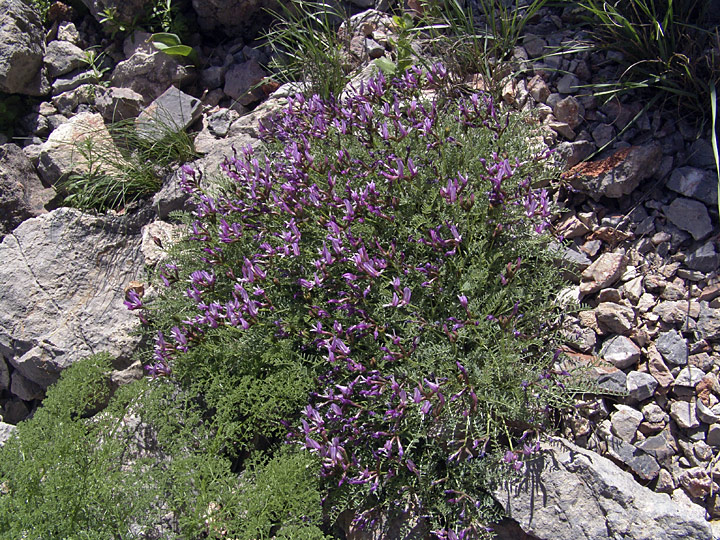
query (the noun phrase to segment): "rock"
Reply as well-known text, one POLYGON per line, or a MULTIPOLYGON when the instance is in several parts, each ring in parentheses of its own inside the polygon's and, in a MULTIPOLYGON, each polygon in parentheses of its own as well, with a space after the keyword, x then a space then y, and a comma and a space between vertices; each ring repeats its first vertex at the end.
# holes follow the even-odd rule
POLYGON ((565 177, 570 179, 572 187, 588 195, 597 201, 602 197, 619 198, 629 194, 637 188, 641 182, 653 176, 658 169, 662 155, 662 149, 656 145, 647 145, 620 149, 608 159, 580 164, 565 173, 565 177))
POLYGON ((17 397, 13 397, 10 401, 5 401, 2 411, 2 421, 13 425, 27 418, 30 414, 30 410, 27 404, 17 397))
POLYGON ((678 450, 676 442, 669 429, 665 428, 661 433, 647 438, 643 441, 637 444, 638 448, 662 462, 676 454, 678 450))
POLYGON ((599 147, 605 146, 607 144, 615 137, 615 130, 613 126, 609 124, 600 124, 594 128, 591 133, 594 141, 599 147))
POLYGON ((183 173, 181 169, 166 177, 160 190, 154 195, 152 203, 153 207, 155 208, 160 219, 166 219, 171 212, 184 209, 189 199, 189 194, 183 191, 180 186, 180 180, 183 173))
POLYGON ((720 339, 720 310, 718 309, 711 308, 701 304, 700 317, 699 315, 697 326, 697 333, 700 338, 708 341, 720 339))
POLYGON ((655 403, 649 403, 642 408, 642 412, 645 420, 651 423, 659 423, 666 422, 668 419, 666 413, 655 403))
POLYGON ((525 532, 543 540, 609 540, 613 539, 664 540, 711 539, 711 526, 705 521, 703 508, 676 503, 666 494, 656 493, 636 482, 632 476, 607 459, 564 440, 541 444, 545 452, 521 479, 501 485, 494 492, 494 496, 512 518, 517 521, 525 532))
POLYGON ((703 403, 701 399, 696 400, 696 413, 699 420, 707 424, 714 424, 720 421, 720 414, 716 414, 713 410, 709 408, 703 403))
POLYGON ((596 146, 592 142, 585 140, 581 140, 573 142, 562 142, 556 146, 556 152, 560 159, 565 162, 565 166, 568 170, 586 159, 596 150, 596 146))
POLYGON ((611 415, 612 432, 623 440, 629 443, 633 442, 635 438, 635 434, 640 424, 643 420, 643 414, 635 409, 626 405, 615 404, 617 411, 611 415))
POLYGON ((687 197, 695 199, 706 204, 716 206, 718 201, 717 196, 717 175, 710 171, 705 170, 693 167, 681 167, 674 169, 666 186, 670 189, 687 197))
POLYGON ((137 317, 123 306, 125 284, 142 272, 139 227, 127 218, 95 217, 70 208, 62 208, 24 222, 0 244, 0 280, 4 285, 0 291, 0 354, 4 355, 20 374, 45 389, 56 380, 61 370, 77 360, 90 354, 105 351, 113 355, 119 367, 123 367, 139 343, 140 336, 130 334, 137 328, 137 317))
POLYGON ((254 1, 240 0, 192 0, 192 6, 196 13, 199 25, 204 32, 209 32, 215 29, 223 30, 229 37, 238 34, 247 36, 247 29, 253 25, 257 25, 262 18, 265 9, 277 9, 277 5, 269 0, 258 0, 254 1))
POLYGON ((102 22, 104 12, 108 10, 113 11, 115 19, 121 23, 129 24, 136 20, 138 14, 143 12, 145 6, 151 0, 82 0, 83 3, 98 22, 102 22))
POLYGON ((155 266, 161 261, 167 257, 167 250, 181 238, 182 234, 182 227, 169 223, 160 220, 156 220, 149 224, 142 227, 142 238, 141 249, 146 266, 155 266))
POLYGON ((679 479, 679 485, 685 490, 689 496, 700 499, 706 497, 711 491, 713 482, 712 479, 704 468, 700 467, 696 467, 682 471, 679 479))
POLYGON ((720 258, 715 249, 714 241, 710 240, 696 248, 696 249, 686 254, 685 264, 688 268, 702 272, 708 273, 714 271, 720 263, 720 258))
POLYGON ((0 447, 4 445, 12 436, 16 428, 15 425, 10 424, 0 421, 0 447))
POLYGON ((172 85, 160 96, 151 103, 138 117, 136 121, 137 131, 139 136, 149 141, 157 142, 172 134, 183 131, 195 122, 202 114, 202 104, 200 100, 184 93, 172 85))
POLYGON ((231 65, 226 74, 225 79, 224 93, 237 101, 243 105, 248 105, 262 98, 264 94, 261 88, 256 88, 256 85, 266 78, 267 74, 256 61, 252 59, 241 64, 231 65))
POLYGON ((547 85, 544 79, 540 75, 536 75, 528 82, 527 89, 529 93, 537 103, 545 103, 550 94, 550 90, 547 85))
POLYGON ((109 122, 115 122, 137 117, 142 110, 143 104, 143 96, 129 88, 124 88, 110 87, 99 93, 95 101, 95 105, 97 109, 102 115, 105 120, 109 122))
POLYGON ((695 240, 700 240, 712 233, 713 227, 705 205, 699 201, 678 197, 668 206, 664 206, 663 210, 667 219, 680 229, 689 232, 695 240))
POLYGON ((526 33, 523 37, 523 46, 527 53, 530 58, 536 58, 543 55, 545 47, 547 43, 544 39, 537 35, 529 33, 526 33))
POLYGON ((600 351, 600 356, 611 363, 616 367, 620 369, 624 369, 637 363, 641 357, 641 352, 637 345, 628 338, 624 336, 613 336, 605 341, 600 351))
POLYGON ((118 176, 122 174, 111 162, 121 163, 123 159, 104 124, 102 116, 96 113, 84 112, 75 116, 52 132, 46 143, 43 143, 39 158, 38 171, 43 181, 47 184, 52 185, 69 174, 87 174, 90 170, 118 176), (103 156, 102 162, 97 161, 99 156, 103 156))
POLYGON ((45 188, 42 184, 32 164, 21 149, 13 144, 0 145, 0 238, 11 231, 26 219, 45 213, 45 205, 51 201, 55 194, 54 190, 45 188))
POLYGON ((144 97, 144 103, 148 104, 158 97, 172 85, 181 88, 192 80, 193 76, 191 69, 183 65, 175 58, 163 53, 156 51, 149 53, 139 51, 126 60, 118 64, 112 74, 110 81, 112 86, 132 89, 144 97))
POLYGON ((670 407, 670 415, 681 428, 685 429, 689 429, 697 427, 700 425, 696 415, 696 405, 694 401, 672 401, 670 407))
POLYGON ((627 307, 619 304, 607 302, 598 305, 596 309, 596 315, 599 328, 606 333, 612 333, 626 335, 633 329, 635 316, 633 309, 627 307))
POLYGON ((698 139, 693 142, 689 149, 688 162, 692 167, 707 168, 711 168, 715 167, 714 155, 711 144, 705 139, 698 139))
POLYGON ((632 371, 627 374, 626 385, 629 397, 637 401, 642 401, 653 396, 658 386, 658 381, 651 375, 644 372, 632 371))
POLYGON ((10 393, 25 401, 32 401, 36 399, 43 399, 45 395, 44 389, 40 386, 22 375, 19 371, 14 371, 11 377, 10 393))
POLYGON ((581 111, 581 107, 578 101, 573 96, 569 96, 556 103, 553 109, 553 113, 557 120, 566 124, 572 129, 574 129, 582 123, 581 111))
MULTIPOLYGON (((71 116, 80 104, 95 104, 95 99, 102 93, 95 85, 85 84, 78 87, 53 97, 52 103, 62 115, 71 116)), ((61 123, 67 123, 66 119, 61 123)))
POLYGON ((720 423, 716 423, 709 426, 706 442, 710 445, 716 447, 720 446, 720 423))
POLYGON ((53 95, 56 95, 73 90, 83 85, 96 85, 99 81, 96 73, 88 69, 87 71, 75 72, 70 73, 68 77, 62 77, 55 79, 52 85, 52 91, 53 95))
POLYGON ((61 41, 66 41, 76 45, 80 42, 80 36, 78 31, 74 23, 70 22, 61 22, 58 27, 57 39, 61 41))
POLYGON ((661 333, 656 342, 657 349, 666 361, 675 365, 687 365, 689 353, 687 342, 676 329, 667 332, 661 333))
POLYGON ((230 127, 233 122, 239 118, 239 114, 231 109, 222 109, 207 117, 207 126, 210 132, 217 137, 225 137, 228 133, 230 127))
POLYGON ((557 82, 557 89, 559 93, 564 94, 575 94, 580 90, 579 85, 580 87, 579 79, 573 74, 569 73, 562 76, 557 82))
POLYGON ((44 62, 47 68, 48 76, 54 78, 64 75, 86 64, 83 60, 85 58, 83 50, 78 47, 74 44, 67 41, 61 41, 57 40, 51 42, 47 45, 44 57, 44 62))
POLYGON ((47 92, 47 88, 42 88, 41 80, 42 76, 41 71, 45 49, 45 37, 43 25, 37 12, 20 0, 0 0, 0 73, 0 91, 7 93, 14 93, 32 95, 41 95, 47 92))
POLYGON ((581 293, 587 295, 613 285, 623 274, 627 266, 628 260, 625 255, 618 253, 605 253, 592 264, 582 273, 580 289, 581 293))
POLYGON ((693 366, 689 366, 680 370, 680 371, 675 378, 675 386, 679 386, 691 388, 695 388, 702 379, 704 378, 705 374, 701 369, 693 366))
MULTIPOLYGON (((662 301, 653 308, 652 313, 661 318, 663 322, 673 325, 684 324, 688 318, 687 307, 687 302, 669 301, 662 301)), ((638 305, 639 310, 642 297, 638 305)), ((649 295, 643 295, 644 297, 649 295)))
POLYGON ((650 345, 648 348, 648 371, 658 382, 659 387, 664 393, 674 382, 674 378, 662 358, 655 345, 650 345))

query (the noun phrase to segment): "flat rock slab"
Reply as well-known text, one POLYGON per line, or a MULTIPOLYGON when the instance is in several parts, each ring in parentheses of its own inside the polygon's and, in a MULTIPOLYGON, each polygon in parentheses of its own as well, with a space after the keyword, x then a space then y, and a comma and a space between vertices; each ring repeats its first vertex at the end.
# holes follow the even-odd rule
POLYGON ((680 229, 689 232, 695 240, 701 240, 710 234, 713 229, 712 223, 704 203, 688 198, 677 197, 670 205, 662 207, 665 215, 669 221, 680 229))
POLYGON ((699 506, 676 502, 666 494, 656 493, 636 482, 631 474, 621 469, 611 461, 591 451, 579 447, 562 438, 541 444, 544 454, 529 465, 523 477, 497 488, 493 495, 525 532, 543 540, 685 540, 690 539, 709 540, 713 537, 710 525, 704 518, 704 509, 699 506))
POLYGON ((27 220, 4 239, 0 246, 0 284, 0 352, 21 375, 44 389, 56 381, 61 370, 87 355, 106 351, 118 358, 117 367, 123 367, 139 343, 139 337, 130 333, 137 328, 138 318, 124 307, 124 288, 128 282, 139 277, 143 269, 140 228, 125 218, 95 217, 70 208, 61 209, 27 220))
POLYGON ((138 133, 142 138, 153 141, 159 141, 169 135, 183 131, 196 121, 202 115, 202 104, 200 100, 185 93, 172 85, 160 96, 151 103, 138 117, 136 121, 138 133))
POLYGON ((655 144, 645 146, 636 146, 619 150, 608 158, 598 161, 581 163, 569 170, 564 176, 570 180, 572 187, 588 195, 596 201, 603 197, 620 198, 631 193, 639 186, 641 182, 653 176, 658 170, 662 157, 662 149, 655 144))

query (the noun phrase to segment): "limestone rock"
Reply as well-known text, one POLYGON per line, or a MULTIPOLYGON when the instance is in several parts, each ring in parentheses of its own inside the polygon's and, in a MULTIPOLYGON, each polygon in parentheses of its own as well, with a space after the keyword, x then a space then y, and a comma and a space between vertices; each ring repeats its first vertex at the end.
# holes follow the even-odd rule
POLYGON ((542 540, 608 540, 621 538, 639 540, 664 540, 711 539, 713 534, 701 507, 674 502, 667 494, 655 493, 635 481, 631 474, 622 470, 608 459, 561 439, 555 442, 543 443, 542 448, 546 453, 530 466, 523 479, 498 487, 493 494, 513 519, 517 521, 524 531, 542 540))
POLYGON ((106 351, 118 359, 119 367, 127 361, 139 342, 139 336, 129 335, 137 326, 137 317, 123 306, 125 284, 140 274, 142 267, 139 227, 128 218, 94 217, 71 208, 62 208, 24 222, 0 243, 0 282, 4 284, 0 292, 0 352, 20 374, 44 389, 56 381, 62 369, 89 354, 106 351))
POLYGON ((85 112, 77 115, 53 131, 47 141, 42 146, 39 158, 38 170, 44 182, 51 185, 71 173, 82 174, 89 172, 91 168, 96 172, 101 171, 107 174, 116 175, 122 175, 112 163, 122 162, 122 158, 109 133, 100 114, 85 112), (95 161, 99 156, 103 156, 103 164, 95 161))
POLYGON ((632 340, 624 336, 614 336, 605 341, 600 351, 600 356, 613 364, 616 368, 623 369, 629 367, 635 364, 640 360, 641 352, 632 340))
POLYGON ((143 104, 143 96, 129 88, 123 88, 109 87, 98 96, 95 102, 96 107, 106 121, 113 122, 124 120, 136 117, 140 114, 143 104))
POLYGON ((680 229, 689 232, 695 240, 700 240, 708 236, 712 232, 713 227, 705 204, 695 200, 679 197, 678 196, 670 205, 663 207, 666 216, 669 221, 680 229))
POLYGON ((699 422, 696 413, 696 405, 694 401, 672 401, 670 408, 670 415, 681 428, 686 429, 691 429, 699 426, 699 422))
POLYGON ((0 421, 0 446, 3 446, 12 436, 16 428, 15 425, 10 424, 0 421))
POLYGON ((194 75, 191 69, 183 65, 175 58, 163 53, 156 51, 150 53, 138 51, 126 60, 118 64, 115 68, 110 79, 112 86, 118 87, 129 88, 143 96, 145 104, 148 104, 158 97, 172 85, 182 88, 191 81, 194 75))
POLYGON ((604 196, 611 198, 620 198, 631 193, 643 181, 653 176, 658 169, 662 155, 662 149, 656 145, 647 145, 621 149, 607 159, 579 164, 566 173, 574 188, 597 200, 604 196))
POLYGON ((628 260, 625 255, 617 253, 606 253, 601 256, 582 273, 580 289, 583 294, 591 294, 614 284, 623 274, 627 266, 628 260))
POLYGON ((16 93, 32 95, 40 95, 44 94, 40 79, 42 75, 41 71, 45 49, 45 38, 43 25, 36 11, 20 0, 0 0, 0 58, 0 91, 8 93, 16 93))
POLYGON ((607 333, 613 333, 623 335, 628 335, 634 326, 635 315, 634 310, 623 305, 607 302, 605 302, 598 305, 596 309, 596 313, 598 324, 601 330, 607 333))
POLYGON ((13 144, 0 145, 0 238, 14 229, 24 220, 45 213, 44 207, 54 196, 54 190, 45 188, 42 184, 32 164, 21 149, 13 144))
POLYGON ((138 117, 136 121, 138 135, 144 139, 152 141, 159 141, 170 134, 183 131, 195 122, 202 113, 202 105, 200 100, 184 93, 172 85, 160 96, 153 101, 138 117))
POLYGON ((47 67, 48 76, 54 78, 69 73, 75 69, 87 64, 83 63, 84 54, 81 48, 69 42, 56 40, 51 42, 47 45, 44 58, 44 62, 47 67))
POLYGON ((256 85, 262 81, 267 75, 261 67, 255 60, 251 59, 241 64, 237 64, 230 66, 225 76, 225 80, 224 93, 243 105, 249 105, 262 98, 264 94, 261 88, 256 88, 256 85))

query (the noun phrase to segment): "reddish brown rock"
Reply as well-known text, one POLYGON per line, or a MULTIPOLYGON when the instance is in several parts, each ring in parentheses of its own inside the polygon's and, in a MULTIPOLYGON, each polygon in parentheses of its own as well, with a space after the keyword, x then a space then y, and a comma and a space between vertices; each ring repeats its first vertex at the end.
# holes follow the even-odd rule
POLYGON ((591 294, 614 284, 623 274, 629 261, 625 255, 618 253, 606 253, 601 256, 582 273, 581 278, 580 290, 583 295, 591 294))

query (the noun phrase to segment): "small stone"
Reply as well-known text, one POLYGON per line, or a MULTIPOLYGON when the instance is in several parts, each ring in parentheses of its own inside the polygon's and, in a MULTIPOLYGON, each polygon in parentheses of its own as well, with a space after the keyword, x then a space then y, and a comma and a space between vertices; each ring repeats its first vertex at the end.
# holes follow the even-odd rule
POLYGON ((637 304, 642 295, 644 291, 643 286, 643 276, 638 276, 624 284, 622 288, 624 293, 625 297, 629 300, 634 304, 637 304))
POLYGON ((696 402, 696 413, 699 420, 707 424, 714 424, 720 421, 720 415, 716 414, 713 410, 707 407, 699 398, 696 402))
POLYGON ((633 365, 639 361, 641 354, 640 349, 628 337, 617 335, 606 340, 603 345, 600 351, 600 356, 611 363, 616 367, 620 369, 624 369, 633 365))
POLYGON ((706 204, 717 205, 717 175, 711 171, 700 169, 693 167, 679 167, 673 171, 669 180, 665 186, 670 189, 687 197, 695 199, 706 204))
POLYGON ((617 411, 611 415, 612 428, 612 432, 626 442, 631 443, 634 441, 636 432, 638 427, 643 420, 643 415, 638 411, 626 405, 616 404, 617 411))
POLYGON ((542 56, 544 53, 545 46, 547 45, 547 42, 539 36, 533 34, 527 33, 523 39, 523 46, 527 53, 530 58, 536 58, 542 56))
POLYGON ((627 391, 630 398, 638 401, 642 401, 653 396, 658 386, 658 381, 651 375, 647 373, 636 371, 631 371, 627 376, 626 383, 627 391))
POLYGON ((699 336, 707 341, 720 339, 720 310, 707 307, 701 306, 700 314, 697 325, 697 331, 699 336))
POLYGON ((553 108, 554 115, 558 121, 567 124, 572 129, 574 129, 582 123, 581 112, 581 107, 578 101, 573 96, 569 96, 557 102, 553 108))
POLYGON ((695 428, 699 426, 700 424, 697 418, 696 411, 696 406, 694 401, 672 401, 670 408, 670 415, 681 428, 686 429, 695 428))
POLYGON ((697 270, 701 272, 710 272, 715 270, 720 262, 720 258, 717 253, 713 241, 708 241, 687 254, 687 256, 684 262, 687 267, 693 270, 697 270))
POLYGON ((712 224, 705 205, 698 201, 686 198, 678 197, 668 206, 663 207, 666 218, 673 224, 682 230, 689 232, 695 240, 701 240, 710 234, 713 229, 712 224))
POLYGON ((646 453, 654 457, 661 462, 674 455, 677 453, 677 444, 669 429, 665 429, 658 434, 650 437, 649 437, 637 445, 637 447, 646 453))
POLYGON ((45 395, 44 389, 39 385, 24 376, 18 371, 13 371, 11 379, 10 393, 25 401, 31 401, 37 399, 42 399, 45 395))
POLYGON ((580 83, 578 77, 573 74, 568 73, 563 76, 558 80, 557 85, 557 89, 559 93, 564 94, 573 94, 577 93, 580 89, 580 83))
POLYGON ((577 135, 570 126, 570 125, 564 122, 557 121, 552 115, 546 121, 546 125, 558 134, 570 141, 574 140, 577 135))
POLYGON ((598 302, 602 303, 604 302, 621 303, 622 297, 620 290, 611 288, 607 288, 609 289, 604 289, 599 292, 597 298, 598 302))
POLYGON ((555 225, 557 233, 565 239, 570 239, 584 236, 590 232, 590 230, 579 218, 572 213, 555 225))
POLYGON ((607 302, 598 305, 595 311, 599 328, 606 333, 613 333, 627 335, 633 329, 635 316, 633 309, 617 304, 607 302))
POLYGON ((688 366, 680 370, 680 371, 675 378, 675 386, 679 386, 693 388, 704 378, 705 374, 701 369, 692 366, 688 366))
POLYGON ((48 70, 48 74, 52 79, 68 73, 84 65, 84 51, 72 43, 65 41, 56 40, 50 42, 47 46, 44 58, 44 62, 48 70))
POLYGON ((550 90, 547 85, 543 78, 539 75, 535 75, 528 83, 527 89, 530 94, 537 103, 545 103, 550 94, 550 90))
POLYGON ((701 353, 690 356, 688 360, 689 364, 698 368, 707 373, 711 370, 715 362, 714 358, 705 352, 701 352, 701 353))
POLYGON ((603 124, 601 123, 592 130, 592 136, 594 141, 599 148, 607 144, 612 140, 615 135, 615 131, 612 125, 608 124, 603 124))
POLYGON ((695 467, 682 472, 679 478, 679 483, 689 496, 700 499, 705 497, 711 492, 713 483, 711 478, 703 467, 695 467))
POLYGON ((266 78, 267 74, 255 60, 250 60, 241 64, 237 64, 230 66, 225 76, 225 83, 224 90, 225 94, 237 101, 242 105, 247 106, 262 98, 264 94, 261 88, 255 86, 266 78))
POLYGON ((706 440, 707 444, 717 447, 720 446, 720 423, 715 423, 709 426, 706 440))
POLYGON ((605 253, 586 269, 582 274, 581 292, 586 295, 591 294, 605 288, 612 286, 623 274, 629 261, 625 255, 618 253, 605 253))
POLYGON ((685 299, 687 292, 685 288, 674 283, 669 283, 665 288, 661 294, 661 298, 665 300, 675 301, 685 299))
POLYGON ((671 473, 665 469, 661 469, 658 476, 658 479, 655 490, 661 493, 671 493, 675 489, 675 485, 673 481, 673 478, 671 473))
POLYGON ((656 342, 657 349, 666 361, 675 365, 687 365, 689 354, 687 340, 683 338, 677 330, 673 329, 660 335, 656 342))
POLYGON ((653 344, 648 347, 648 372, 657 380, 661 390, 666 391, 674 382, 674 378, 667 366, 663 361, 662 357, 653 344))
POLYGON ((666 324, 676 325, 685 323, 688 315, 687 312, 687 302, 669 301, 662 301, 653 308, 653 313, 660 317, 666 324))
POLYGON ((644 417, 648 422, 655 423, 667 422, 667 416, 663 409, 655 403, 649 403, 642 408, 642 412, 644 417))
POLYGON ((711 168, 715 166, 713 151, 711 144, 705 139, 696 139, 690 147, 688 158, 688 163, 694 167, 707 168, 711 168))

